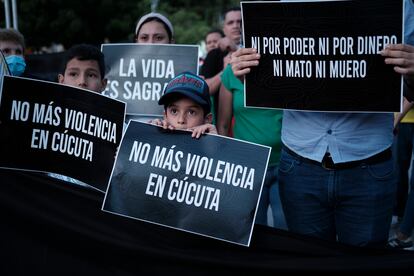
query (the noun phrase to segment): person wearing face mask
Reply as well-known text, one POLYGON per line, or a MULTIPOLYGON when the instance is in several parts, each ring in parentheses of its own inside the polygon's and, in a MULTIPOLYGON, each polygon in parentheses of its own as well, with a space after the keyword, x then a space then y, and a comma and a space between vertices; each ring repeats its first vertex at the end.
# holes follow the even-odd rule
POLYGON ((26 64, 24 58, 24 53, 25 43, 23 35, 17 30, 8 28, 4 29, 2 28, 0 31, 0 49, 5 57, 8 66, 12 75, 15 76, 22 76, 26 68, 26 64))

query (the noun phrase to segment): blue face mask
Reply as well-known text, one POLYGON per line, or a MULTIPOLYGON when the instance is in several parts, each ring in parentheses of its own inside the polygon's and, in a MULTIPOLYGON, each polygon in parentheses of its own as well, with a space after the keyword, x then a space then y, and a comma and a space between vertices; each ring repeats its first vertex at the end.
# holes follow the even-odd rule
POLYGON ((6 57, 6 61, 10 70, 12 75, 15 76, 21 76, 25 70, 26 64, 24 59, 22 58, 24 57, 13 55, 11 55, 6 57))

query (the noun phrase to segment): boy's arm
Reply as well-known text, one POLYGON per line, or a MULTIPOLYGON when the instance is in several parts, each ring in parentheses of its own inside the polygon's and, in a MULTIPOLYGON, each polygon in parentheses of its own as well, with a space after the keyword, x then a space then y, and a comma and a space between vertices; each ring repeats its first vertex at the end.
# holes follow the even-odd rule
POLYGON ((224 85, 221 85, 220 89, 219 98, 219 107, 217 123, 218 131, 220 135, 229 136, 229 131, 231 127, 231 121, 233 114, 233 94, 224 87, 224 85))
POLYGON ((211 124, 208 123, 189 129, 192 130, 192 137, 197 139, 201 137, 202 134, 208 133, 213 134, 217 134, 217 130, 215 126, 211 124))

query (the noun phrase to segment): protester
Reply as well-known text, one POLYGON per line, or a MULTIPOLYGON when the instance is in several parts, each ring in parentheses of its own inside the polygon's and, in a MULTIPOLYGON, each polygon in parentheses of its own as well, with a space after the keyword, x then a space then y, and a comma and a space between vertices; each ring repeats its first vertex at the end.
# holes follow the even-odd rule
POLYGON ((140 43, 148 43, 155 44, 153 43, 162 44, 171 44, 175 42, 173 37, 174 33, 173 27, 171 23, 168 18, 161 14, 152 12, 141 17, 138 22, 135 29, 135 42, 140 43))
POLYGON ((13 76, 19 76, 23 75, 24 71, 25 71, 26 65, 24 58, 24 54, 25 44, 24 37, 18 30, 12 29, 7 28, 5 29, 0 29, 0 49, 5 57, 8 66, 10 71, 13 76))
MULTIPOLYGON (((343 243, 359 246, 382 246, 386 244, 390 227, 395 187, 395 173, 391 151, 393 136, 393 113, 334 113, 291 111, 285 110, 283 115, 282 138, 283 145, 279 170, 279 180, 281 199, 288 227, 290 231, 329 240, 336 240, 343 243)), ((411 47, 403 44, 387 46, 382 53, 387 64, 395 65, 395 71, 403 75, 408 86, 413 84, 414 62, 412 62, 411 47)), ((240 77, 250 72, 250 67, 258 65, 260 56, 255 49, 240 49, 232 54, 231 64, 234 75, 240 77)))
POLYGON ((65 55, 63 63, 62 73, 58 75, 58 79, 59 83, 90 90, 94 92, 101 93, 105 90, 107 84, 107 80, 105 77, 105 62, 103 53, 97 48, 91 45, 83 44, 79 44, 68 49, 65 55))
POLYGON ((218 42, 221 46, 210 51, 207 55, 202 66, 200 75, 204 76, 209 86, 210 91, 210 95, 212 95, 212 104, 213 122, 215 122, 219 104, 219 98, 218 94, 221 83, 221 73, 228 63, 229 59, 229 53, 237 49, 241 39, 241 12, 240 7, 235 7, 226 11, 224 16, 223 31, 225 37, 218 42))
MULTIPOLYGON (((62 66, 62 73, 58 75, 59 83, 79 88, 87 89, 93 92, 101 93, 106 89, 107 80, 105 77, 105 62, 103 53, 99 49, 94 46, 86 44, 79 44, 73 46, 66 51, 62 66)), ((51 177, 82 186, 90 187, 90 186, 78 180, 62 175, 54 173, 47 174, 51 177)))
POLYGON ((218 48, 220 39, 224 37, 224 34, 222 30, 218 29, 212 29, 206 34, 205 38, 206 50, 208 54, 211 50, 218 48))
MULTIPOLYGON (((396 156, 398 173, 398 184, 396 202, 394 210, 397 225, 396 236, 391 238, 388 244, 389 247, 398 248, 406 248, 414 246, 411 236, 414 229, 414 182, 413 169, 410 170, 412 162, 414 146, 414 111, 413 107, 414 103, 405 99, 403 112, 397 116, 396 121, 396 156)), ((384 54, 394 58, 387 58, 385 63, 396 65, 395 70, 403 74, 414 76, 414 42, 414 1, 406 0, 404 4, 405 18, 405 26, 404 31, 405 43, 410 44, 403 47, 398 51, 393 45, 385 49, 384 54), (402 62, 406 62, 406 66, 401 66, 402 62), (409 68, 411 63, 411 74, 409 68)), ((406 78, 405 92, 408 93, 408 83, 414 84, 413 78, 406 78)))
MULTIPOLYGON (((399 170, 398 180, 397 199, 396 197, 397 204, 394 211, 397 218, 395 224, 397 228, 395 233, 395 237, 391 237, 388 243, 388 247, 403 249, 413 247, 413 242, 412 238, 414 227, 414 184, 413 169, 410 169, 412 162, 414 139, 414 129, 413 110, 414 102, 409 102, 405 99, 404 104, 404 111, 396 119, 397 124, 403 117, 406 121, 398 124, 396 148, 397 167, 399 170), (397 211, 401 212, 401 208, 403 208, 402 214, 397 211)), ((414 54, 411 59, 414 63, 414 54)))
MULTIPOLYGON (((135 37, 134 41, 137 43, 148 44, 174 44, 174 31, 173 26, 169 19, 165 16, 159 13, 152 12, 143 16, 139 19, 135 29, 135 37)), ((154 116, 136 115, 132 115, 126 114, 126 120, 127 122, 132 119, 139 121, 144 122, 154 119, 154 116)))
POLYGON ((273 220, 273 226, 277 228, 286 229, 283 212, 281 207, 278 189, 278 166, 280 157, 281 145, 281 141, 282 111, 278 110, 248 108, 244 107, 244 85, 239 79, 235 77, 230 66, 227 66, 221 77, 222 83, 220 90, 219 107, 217 126, 219 134, 228 136, 229 131, 232 123, 232 118, 234 115, 233 137, 239 139, 268 146, 272 148, 259 205, 256 216, 256 224, 270 225, 267 213, 269 204, 272 210, 273 220))
POLYGON ((409 191, 409 187, 414 185, 414 178, 410 179, 410 175, 413 175, 414 167, 411 166, 414 147, 414 113, 413 104, 404 98, 403 105, 403 111, 395 114, 394 125, 394 132, 395 136, 393 146, 393 152, 395 155, 396 166, 398 174, 398 178, 396 196, 393 213, 392 226, 398 225, 401 221, 403 217, 409 191), (411 172, 410 167, 412 167, 411 172))
POLYGON ((150 122, 156 125, 161 126, 165 129, 175 129, 192 131, 192 137, 197 138, 206 133, 217 133, 215 126, 211 124, 212 119, 210 98, 208 85, 203 79, 196 75, 188 72, 185 72, 180 74, 171 80, 166 87, 163 94, 158 103, 164 106, 164 119, 155 119, 150 122))

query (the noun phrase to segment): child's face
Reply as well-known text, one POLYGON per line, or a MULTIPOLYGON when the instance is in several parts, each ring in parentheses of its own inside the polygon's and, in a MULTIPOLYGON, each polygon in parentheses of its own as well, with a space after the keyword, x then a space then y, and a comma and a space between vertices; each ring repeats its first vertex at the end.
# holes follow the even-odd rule
POLYGON ((78 87, 90 90, 96 92, 101 93, 105 89, 106 85, 106 79, 101 79, 101 76, 98 62, 95 60, 79 60, 75 58, 67 63, 66 69, 63 75, 59 74, 59 83, 66 84, 71 86, 78 87))
POLYGON ((188 98, 182 98, 169 105, 166 110, 164 114, 164 120, 166 120, 168 124, 172 126, 176 129, 187 129, 195 127, 203 124, 208 123, 205 118, 203 108, 192 100, 188 98))
POLYGON ((163 24, 157 21, 150 21, 144 24, 143 24, 140 30, 136 40, 137 43, 141 43, 156 44, 154 43, 163 44, 168 44, 170 43, 167 30, 165 28, 163 24))
POLYGON ((207 35, 206 40, 206 47, 207 53, 214 49, 218 47, 218 43, 219 41, 222 37, 220 33, 215 32, 207 35))

